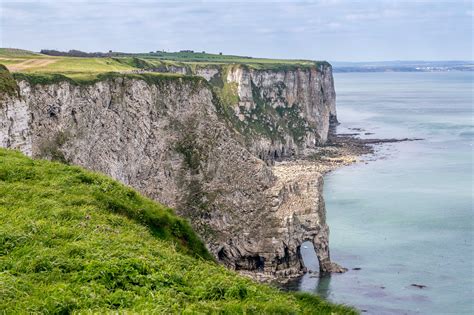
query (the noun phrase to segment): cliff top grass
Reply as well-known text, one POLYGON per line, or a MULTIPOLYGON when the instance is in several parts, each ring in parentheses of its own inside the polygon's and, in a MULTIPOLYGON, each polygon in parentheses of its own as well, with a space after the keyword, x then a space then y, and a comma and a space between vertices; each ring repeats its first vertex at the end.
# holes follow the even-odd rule
POLYGON ((257 58, 242 56, 215 54, 213 54, 202 52, 154 52, 156 53, 140 54, 136 54, 135 56, 152 62, 156 60, 167 61, 173 61, 178 63, 191 64, 213 65, 232 64, 239 64, 247 66, 251 68, 260 69, 276 69, 285 67, 310 67, 317 66, 321 64, 328 64, 325 62, 296 59, 281 59, 257 58))
POLYGON ((10 75, 16 80, 25 80, 34 85, 42 85, 53 84, 63 82, 68 82, 74 85, 89 85, 101 81, 120 78, 135 79, 142 80, 150 84, 160 85, 164 83, 172 81, 174 82, 178 79, 196 84, 205 83, 205 79, 197 76, 190 76, 173 73, 127 73, 113 72, 91 73, 76 73, 67 75, 56 73, 47 73, 33 72, 31 73, 15 72, 10 75))
POLYGON ((53 56, 17 49, 0 48, 0 64, 4 64, 11 72, 26 73, 49 74, 61 74, 70 77, 90 77, 106 72, 132 72, 136 70, 155 68, 162 66, 178 66, 185 67, 208 66, 218 66, 232 64, 237 64, 256 69, 283 70, 298 68, 304 68, 317 66, 328 63, 306 60, 296 60, 274 59, 256 58, 228 55, 202 53, 180 52, 173 53, 161 52, 142 54, 110 53, 100 57, 85 57, 53 56))
POLYGON ((6 67, 0 64, 0 96, 6 94, 11 96, 16 95, 19 93, 18 86, 16 82, 11 74, 6 67))
POLYGON ((99 174, 86 171, 79 167, 42 160, 33 160, 15 151, 0 149, 0 309, 6 314, 23 313, 63 314, 77 312, 166 313, 291 314, 356 314, 352 308, 331 304, 313 295, 284 293, 265 285, 259 284, 228 270, 214 262, 187 222, 175 216, 171 210, 140 195, 132 189, 99 174))
POLYGON ((21 49, 11 48, 0 48, 0 56, 5 57, 27 57, 36 56, 40 55, 40 54, 30 51, 21 49))

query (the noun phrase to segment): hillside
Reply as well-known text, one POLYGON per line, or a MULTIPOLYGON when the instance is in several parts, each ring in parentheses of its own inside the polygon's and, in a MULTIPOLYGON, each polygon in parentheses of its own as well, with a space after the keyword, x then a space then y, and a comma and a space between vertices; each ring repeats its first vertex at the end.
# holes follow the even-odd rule
POLYGON ((215 263, 188 224, 174 215, 172 211, 140 195, 133 190, 101 175, 83 170, 79 167, 41 160, 32 160, 15 151, 0 149, 0 270, 0 309, 7 313, 29 312, 52 313, 68 313, 83 310, 102 312, 113 310, 136 312, 172 313, 186 311, 237 313, 279 313, 350 314, 356 312, 343 306, 334 306, 312 295, 283 293, 240 276, 215 263))
POLYGON ((3 57, 29 57, 40 56, 41 54, 27 50, 14 48, 0 48, 0 56, 3 57))

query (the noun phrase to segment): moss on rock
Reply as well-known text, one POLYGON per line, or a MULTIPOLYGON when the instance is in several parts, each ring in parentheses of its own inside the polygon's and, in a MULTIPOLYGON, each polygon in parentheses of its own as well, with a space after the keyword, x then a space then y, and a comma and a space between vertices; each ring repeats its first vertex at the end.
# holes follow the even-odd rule
POLYGON ((9 71, 4 65, 0 64, 0 100, 4 95, 13 96, 19 96, 19 88, 14 78, 9 71))

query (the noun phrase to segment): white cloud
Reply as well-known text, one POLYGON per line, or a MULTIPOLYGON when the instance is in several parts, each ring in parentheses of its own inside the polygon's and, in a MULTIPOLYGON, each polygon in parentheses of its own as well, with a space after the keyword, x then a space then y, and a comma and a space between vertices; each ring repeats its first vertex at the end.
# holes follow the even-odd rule
POLYGON ((102 0, 98 1, 76 0, 58 0, 22 1, 0 0, 2 23, 2 45, 38 50, 42 48, 101 50, 146 51, 160 49, 174 50, 187 48, 192 49, 260 56, 298 58, 314 58, 348 60, 357 58, 364 59, 396 59, 408 52, 415 58, 434 56, 443 52, 443 58, 452 59, 461 54, 469 54, 466 44, 472 42, 472 21, 473 11, 470 2, 385 0, 377 1, 362 0, 354 1, 331 0, 309 1, 241 1, 237 2, 217 1, 180 1, 175 2, 144 0, 102 0), (449 43, 440 48, 439 42, 449 43))

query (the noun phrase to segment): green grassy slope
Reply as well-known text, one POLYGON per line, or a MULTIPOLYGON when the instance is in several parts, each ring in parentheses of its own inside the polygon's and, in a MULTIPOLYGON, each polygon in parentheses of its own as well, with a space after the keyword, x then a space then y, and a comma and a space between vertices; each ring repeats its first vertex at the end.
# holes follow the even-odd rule
POLYGON ((353 309, 332 305, 312 295, 283 293, 240 276, 216 264, 187 223, 174 215, 171 210, 139 195, 133 190, 101 175, 85 171, 78 167, 41 160, 32 160, 15 151, 0 149, 0 314, 29 313, 60 314, 87 311, 103 313, 114 310, 130 313, 183 313, 274 314, 354 314, 353 309))
MULTIPOLYGON (((127 73, 107 72, 94 74, 82 73, 78 73, 74 75, 66 75, 55 73, 23 73, 15 72, 10 75, 17 80, 25 80, 34 85, 42 85, 53 84, 66 81, 74 85, 88 85, 93 84, 99 81, 103 81, 111 79, 123 78, 143 80, 149 84, 155 84, 159 85, 166 82, 173 81, 177 79, 185 80, 197 84, 201 83, 206 84, 205 79, 197 76, 185 76, 180 74, 170 73, 127 73)), ((0 70, 2 65, 0 63, 0 70)))
POLYGON ((306 60, 296 60, 274 59, 244 57, 239 56, 199 53, 169 53, 165 52, 142 54, 144 53, 132 54, 125 54, 115 53, 109 57, 98 58, 94 57, 89 58, 75 57, 53 56, 30 52, 24 50, 0 48, 0 63, 6 65, 11 72, 49 74, 54 73, 58 73, 72 77, 82 77, 86 76, 90 77, 105 72, 125 72, 133 70, 156 68, 169 65, 193 68, 197 66, 205 67, 208 66, 219 66, 231 64, 239 64, 251 68, 258 69, 281 70, 310 67, 317 66, 326 62, 321 62, 306 60))
POLYGON ((0 57, 27 57, 36 56, 40 55, 40 54, 30 51, 21 49, 11 48, 0 48, 0 57))
POLYGON ((11 74, 4 65, 0 64, 0 100, 2 99, 4 95, 8 95, 12 96, 14 95, 18 95, 19 91, 18 87, 16 82, 11 74))
POLYGON ((307 67, 316 65, 322 63, 317 61, 293 59, 281 59, 259 58, 247 57, 243 56, 227 55, 214 54, 194 52, 195 53, 187 52, 156 52, 158 53, 139 54, 135 54, 136 57, 152 62, 155 60, 168 61, 172 61, 187 64, 242 64, 252 68, 263 69, 271 69, 286 66, 292 66, 307 67))

